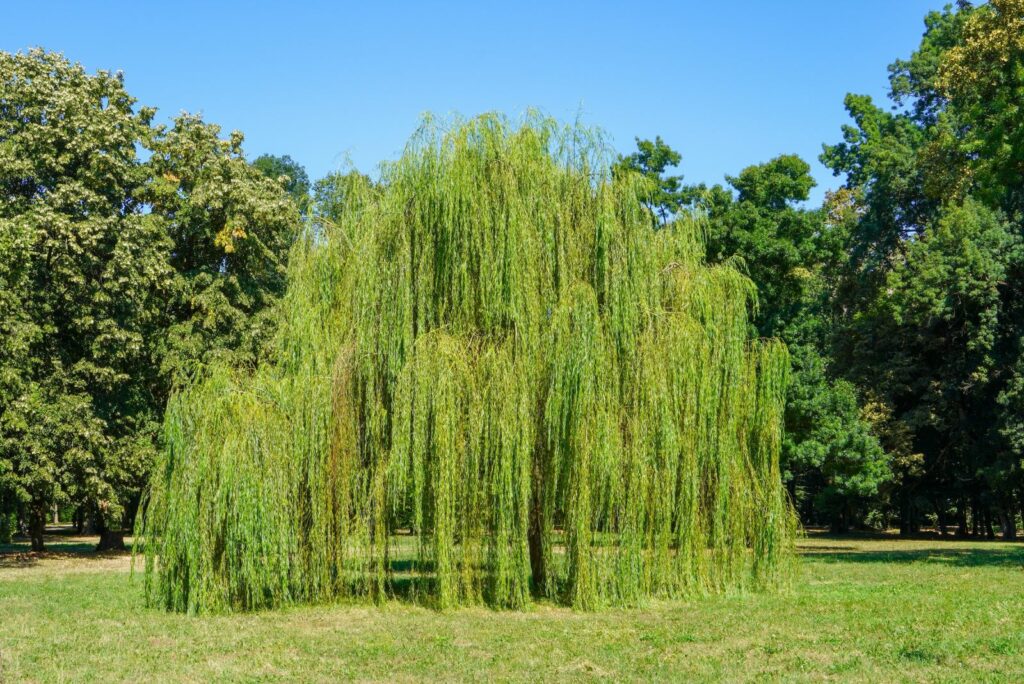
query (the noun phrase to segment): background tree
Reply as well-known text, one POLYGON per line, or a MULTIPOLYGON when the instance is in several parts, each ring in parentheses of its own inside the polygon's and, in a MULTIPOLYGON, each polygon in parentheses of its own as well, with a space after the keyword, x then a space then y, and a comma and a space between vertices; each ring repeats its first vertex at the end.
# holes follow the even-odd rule
POLYGON ((140 444, 134 436, 151 429, 156 416, 146 409, 145 369, 150 365, 149 346, 167 278, 166 254, 169 244, 153 217, 144 215, 133 192, 145 178, 135 150, 148 139, 152 110, 134 111, 134 100, 125 92, 121 76, 102 71, 91 76, 59 55, 36 50, 21 55, 0 54, 0 245, 0 271, 5 281, 2 306, 4 335, 0 405, 0 469, 31 525, 33 549, 41 549, 44 520, 55 502, 94 507, 99 522, 117 525, 131 494, 122 490, 126 471, 138 472, 151 455, 151 446, 140 444))
POLYGON ((884 112, 864 96, 847 96, 847 106, 856 125, 844 127, 844 142, 826 147, 821 160, 846 179, 844 188, 857 206, 848 225, 850 264, 841 277, 835 300, 837 361, 844 375, 876 397, 891 451, 909 466, 902 469, 896 494, 902 531, 915 532, 928 516, 942 529, 954 519, 960 532, 988 533, 996 520, 1007 538, 1014 538, 1020 502, 1020 443, 1016 441, 1017 369, 1021 367, 1021 249, 1022 227, 1020 179, 1024 154, 1020 111, 1024 80, 1024 4, 1019 0, 997 0, 976 8, 967 3, 928 15, 922 44, 911 57, 889 67, 895 111, 884 112))
POLYGON ((195 115, 181 115, 170 129, 159 128, 155 133, 148 168, 151 180, 144 189, 144 198, 172 241, 169 263, 176 274, 171 296, 169 328, 159 350, 163 376, 193 375, 214 357, 230 356, 238 364, 255 364, 272 326, 266 314, 284 290, 286 259, 301 226, 297 208, 287 190, 289 179, 286 173, 270 178, 244 159, 241 133, 233 132, 227 140, 221 139, 219 126, 205 123, 195 115))
POLYGON ((311 206, 311 216, 317 230, 322 232, 332 225, 338 223, 348 212, 361 210, 365 205, 367 198, 372 197, 380 190, 369 177, 355 170, 345 172, 333 172, 314 183, 311 206))
MULTIPOLYGON (((709 259, 718 262, 737 257, 742 259, 752 279, 758 287, 760 305, 753 320, 762 336, 795 335, 797 331, 787 329, 807 323, 801 315, 815 286, 815 270, 818 266, 816 240, 822 227, 821 212, 802 209, 797 204, 807 200, 810 189, 815 185, 808 164, 795 155, 783 155, 763 164, 746 167, 737 177, 726 177, 736 194, 720 187, 710 192, 700 188, 708 219, 707 251, 709 259)), ((687 188, 688 197, 695 198, 699 188, 687 188)))
POLYGON ((305 168, 288 155, 278 156, 265 154, 256 158, 253 162, 254 167, 273 180, 280 180, 302 214, 306 213, 311 200, 310 193, 312 187, 305 168))
POLYGON ((239 133, 226 142, 218 138, 219 129, 191 116, 180 116, 170 129, 152 127, 153 109, 136 108, 119 74, 86 72, 57 54, 34 50, 25 54, 0 54, 0 444, 0 515, 8 517, 12 509, 30 525, 33 549, 42 549, 44 524, 54 505, 74 506, 101 535, 101 547, 120 546, 122 531, 131 521, 159 439, 166 398, 174 381, 200 371, 209 358, 229 356, 236 363, 256 363, 261 342, 269 333, 265 313, 284 289, 284 262, 299 227, 298 211, 283 185, 244 161, 239 133), (147 161, 138 158, 140 148, 151 151, 147 161))
POLYGON ((682 175, 667 175, 667 169, 680 165, 681 155, 666 144, 658 135, 654 141, 636 138, 637 151, 625 156, 620 156, 613 169, 614 172, 630 171, 638 173, 650 180, 650 187, 644 200, 647 205, 660 220, 663 225, 682 207, 684 198, 681 192, 682 175))

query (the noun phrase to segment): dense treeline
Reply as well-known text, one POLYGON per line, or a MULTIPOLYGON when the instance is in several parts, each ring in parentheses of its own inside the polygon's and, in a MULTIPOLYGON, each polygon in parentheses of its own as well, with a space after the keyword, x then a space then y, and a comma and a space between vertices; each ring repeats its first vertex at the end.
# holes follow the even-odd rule
POLYGON ((924 523, 955 524, 960 534, 991 534, 994 522, 1012 539, 1024 497, 1021 460, 1022 373, 1024 369, 1021 238, 1024 231, 1024 1, 997 0, 974 9, 964 2, 958 9, 928 15, 923 43, 909 59, 895 62, 889 70, 895 111, 884 111, 865 97, 849 96, 845 102, 855 124, 844 129, 844 141, 826 148, 821 159, 847 182, 831 203, 835 223, 847 237, 846 253, 831 305, 835 327, 833 349, 838 370, 861 388, 873 411, 876 431, 890 457, 892 476, 886 503, 895 511, 902 531, 914 532, 924 523))
POLYGON ((798 208, 813 185, 806 162, 788 155, 743 170, 724 187, 687 186, 664 173, 680 157, 660 140, 643 142, 623 164, 664 180, 649 200, 662 214, 695 211, 708 215, 708 254, 713 259, 743 258, 761 294, 761 309, 754 323, 761 334, 778 336, 788 344, 794 364, 786 414, 785 477, 805 523, 829 524, 835 529, 896 524, 907 534, 935 525, 941 533, 993 536, 996 527, 1013 539, 1024 504, 1024 478, 1021 471, 1024 355, 1021 299, 1024 216, 1024 1, 997 0, 976 8, 965 2, 926 16, 926 30, 918 51, 890 66, 892 108, 882 109, 865 96, 849 95, 845 102, 854 124, 843 127, 843 141, 825 146, 820 160, 845 180, 820 209, 798 208))
MULTIPOLYGON (((897 525, 907 534, 931 525, 946 533, 1015 536, 1024 506, 1024 339, 1024 183, 1024 0, 994 0, 977 8, 966 2, 928 15, 919 49, 890 66, 891 106, 880 106, 864 95, 847 96, 852 122, 820 158, 843 182, 819 208, 805 206, 813 182, 807 162, 788 154, 741 170, 723 186, 691 186, 669 172, 682 158, 660 139, 642 142, 615 167, 648 175, 652 232, 678 221, 704 221, 707 259, 745 269, 760 293, 749 332, 785 341, 791 360, 782 455, 783 477, 803 522, 836 528, 897 525)), ((237 132, 224 139, 217 127, 189 114, 156 126, 152 109, 136 106, 118 74, 87 72, 59 55, 38 50, 16 55, 0 54, 0 539, 21 526, 40 549, 45 521, 57 505, 112 544, 131 525, 162 438, 165 405, 175 388, 206 372, 212 362, 246 370, 259 367, 275 331, 273 309, 285 291, 287 256, 306 225, 316 233, 343 220, 349 198, 373 190, 369 177, 336 173, 313 183, 288 156, 246 161, 237 132)))

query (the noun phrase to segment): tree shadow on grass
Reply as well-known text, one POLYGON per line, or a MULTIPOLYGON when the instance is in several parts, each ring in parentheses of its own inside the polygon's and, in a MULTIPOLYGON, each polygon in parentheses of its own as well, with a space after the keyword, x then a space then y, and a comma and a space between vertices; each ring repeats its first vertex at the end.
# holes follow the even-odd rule
POLYGON ((112 551, 96 552, 94 545, 83 545, 85 549, 60 549, 58 544, 42 552, 20 551, 5 551, 6 547, 0 548, 0 569, 18 569, 35 567, 42 561, 73 561, 77 563, 99 562, 130 555, 131 551, 112 551))
POLYGON ((996 548, 992 549, 976 548, 927 549, 866 551, 852 550, 833 551, 816 549, 806 550, 800 554, 802 558, 829 563, 879 563, 900 564, 921 563, 940 564, 958 567, 1016 567, 1024 569, 1024 548, 996 548))
POLYGON ((68 535, 48 534, 44 537, 45 550, 41 552, 32 552, 29 540, 17 536, 12 544, 0 544, 0 569, 29 568, 38 565, 41 560, 64 560, 85 562, 105 560, 130 554, 131 544, 128 544, 128 551, 96 551, 96 540, 68 535))

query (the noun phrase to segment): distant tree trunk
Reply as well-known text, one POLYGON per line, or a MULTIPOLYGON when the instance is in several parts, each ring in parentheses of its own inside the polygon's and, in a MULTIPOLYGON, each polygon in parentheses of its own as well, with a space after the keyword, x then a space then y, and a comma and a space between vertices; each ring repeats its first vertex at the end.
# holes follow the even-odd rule
POLYGON ((995 535, 992 523, 991 511, 986 507, 983 511, 983 525, 985 532, 986 539, 994 539, 995 535))
POLYGON ((831 528, 831 532, 835 534, 846 534, 849 530, 849 524, 847 512, 841 509, 834 514, 832 518, 831 528))
POLYGON ((47 516, 47 511, 46 507, 43 503, 42 505, 33 505, 31 508, 29 522, 29 532, 31 543, 31 550, 37 552, 45 551, 44 538, 47 516))
POLYGON ((966 513, 967 504, 964 499, 960 499, 957 506, 957 521, 958 523, 957 536, 963 538, 968 536, 968 532, 967 511, 966 513))
POLYGON ((947 520, 945 512, 945 503, 941 501, 937 501, 935 504, 937 519, 938 532, 941 538, 947 536, 947 520))
MULTIPOLYGON (((122 530, 134 530, 136 519, 141 502, 141 496, 132 496, 126 503, 125 509, 122 521, 122 530)), ((412 527, 414 523, 410 523, 409 526, 412 527)))
POLYGON ((916 507, 909 492, 904 492, 901 498, 901 511, 900 536, 907 536, 915 534, 920 530, 917 522, 916 507))
POLYGON ((812 521, 816 521, 816 512, 814 506, 814 496, 806 496, 804 502, 804 514, 802 520, 805 524, 811 524, 812 521))
POLYGON ((1024 526, 1024 489, 1021 489, 1018 495, 1018 504, 1020 508, 1021 522, 1024 526))
POLYGON ((84 509, 82 515, 83 521, 81 534, 86 535, 100 534, 101 526, 100 517, 92 505, 83 506, 84 509))
POLYGON ((126 550, 123 530, 118 530, 104 529, 101 533, 99 542, 97 546, 97 551, 122 551, 126 550))
POLYGON ((1021 524, 1024 525, 1024 491, 1021 491, 1020 501, 1019 502, 1021 509, 1021 524))
POLYGON ((104 517, 98 510, 95 515, 95 521, 100 537, 96 551, 122 551, 126 550, 124 539, 124 533, 123 529, 112 529, 108 526, 104 517))
POLYGON ((1013 508, 1000 506, 999 513, 1001 532, 1004 541, 1016 541, 1016 513, 1013 508))

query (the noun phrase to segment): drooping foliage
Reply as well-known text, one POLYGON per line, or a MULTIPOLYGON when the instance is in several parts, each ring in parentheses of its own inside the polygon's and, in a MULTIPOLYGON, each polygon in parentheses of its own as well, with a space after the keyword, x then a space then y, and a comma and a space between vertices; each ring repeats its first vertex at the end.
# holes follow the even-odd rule
POLYGON ((427 121, 398 161, 384 167, 380 185, 352 184, 332 226, 301 241, 291 256, 289 288, 281 305, 272 361, 247 374, 222 366, 171 399, 166 422, 166 451, 154 474, 148 508, 138 530, 145 540, 148 596, 155 604, 182 611, 247 609, 348 596, 412 595, 439 607, 480 602, 502 607, 523 607, 534 594, 584 608, 664 596, 774 586, 787 576, 796 521, 780 480, 778 465, 788 358, 781 343, 750 339, 747 319, 756 296, 751 282, 731 265, 705 266, 700 224, 683 220, 656 232, 642 200, 651 190, 640 174, 612 174, 598 135, 533 116, 519 127, 494 114, 447 127, 427 121))
POLYGON ((837 265, 849 261, 844 249, 848 235, 824 211, 802 207, 815 183, 808 164, 796 155, 781 155, 762 164, 746 167, 736 176, 727 176, 728 186, 698 184, 680 189, 684 202, 707 216, 706 258, 710 264, 740 258, 758 290, 760 305, 751 322, 760 336, 778 338, 786 344, 792 364, 785 411, 785 435, 780 461, 783 478, 803 524, 828 524, 837 532, 864 521, 866 512, 877 503, 891 476, 887 457, 864 414, 863 398, 852 383, 836 377, 838 370, 831 360, 832 301, 837 265))

